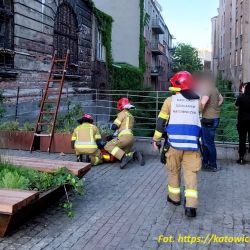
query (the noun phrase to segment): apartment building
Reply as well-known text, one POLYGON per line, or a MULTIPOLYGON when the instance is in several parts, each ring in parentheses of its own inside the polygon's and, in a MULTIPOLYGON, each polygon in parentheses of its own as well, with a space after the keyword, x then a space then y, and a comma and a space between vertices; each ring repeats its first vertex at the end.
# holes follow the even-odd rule
POLYGON ((67 72, 67 81, 74 84, 74 86, 89 87, 105 87, 108 83, 108 74, 104 54, 99 51, 100 39, 98 39, 98 24, 91 7, 86 1, 80 0, 37 1, 5 0, 0 0, 0 88, 32 87, 42 87, 48 76, 48 71, 50 67, 53 51, 56 50, 59 58, 64 56, 69 48, 70 56, 69 66, 67 72))
POLYGON ((212 48, 211 65, 211 69, 214 75, 217 76, 218 74, 218 70, 219 64, 218 66, 219 60, 219 20, 218 16, 216 16, 211 19, 212 25, 212 41, 211 39, 212 44, 212 48))
POLYGON ((233 82, 234 91, 237 91, 241 82, 250 82, 250 25, 250 5, 249 0, 219 0, 218 16, 212 19, 212 39, 213 57, 212 67, 214 73, 221 73, 222 77, 233 82))
POLYGON ((144 36, 146 41, 145 58, 146 63, 145 82, 146 85, 150 85, 156 90, 164 90, 168 89, 168 79, 171 73, 171 66, 172 62, 171 58, 172 40, 172 36, 161 14, 161 6, 155 1, 149 0, 145 0, 144 5, 144 10, 146 18, 149 17, 146 21, 144 32, 144 36))
MULTIPOLYGON (((145 23, 144 30, 144 36, 146 44, 145 53, 145 60, 146 68, 144 78, 145 85, 151 86, 157 90, 162 90, 167 88, 167 84, 171 68, 171 58, 170 54, 172 47, 172 36, 161 14, 161 7, 156 0, 144 0, 144 9, 143 22, 145 23)), ((93 0, 97 8, 112 16, 113 20, 112 41, 112 50, 114 62, 119 63, 127 63, 139 68, 140 28, 140 0, 121 0, 117 1, 111 0, 93 0)))

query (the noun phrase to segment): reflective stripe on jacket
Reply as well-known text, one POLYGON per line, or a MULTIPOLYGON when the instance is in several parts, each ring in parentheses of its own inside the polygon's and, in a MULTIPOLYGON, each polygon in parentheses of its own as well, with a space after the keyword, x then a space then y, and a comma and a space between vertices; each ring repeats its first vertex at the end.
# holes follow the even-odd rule
POLYGON ((88 123, 84 123, 80 125, 75 129, 71 139, 73 141, 75 141, 75 149, 84 149, 82 148, 90 149, 97 148, 96 140, 101 139, 101 136, 97 127, 92 124, 88 123))

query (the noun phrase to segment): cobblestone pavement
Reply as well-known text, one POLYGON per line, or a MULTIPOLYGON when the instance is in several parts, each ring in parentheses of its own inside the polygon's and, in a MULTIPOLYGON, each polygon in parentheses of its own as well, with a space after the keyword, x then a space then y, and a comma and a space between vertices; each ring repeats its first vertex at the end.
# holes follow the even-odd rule
MULTIPOLYGON (((161 250, 176 249, 238 249, 250 249, 250 245, 227 243, 222 244, 214 243, 209 245, 196 243, 192 244, 186 243, 157 243, 157 237, 162 234, 167 236, 171 235, 177 239, 179 235, 186 235, 206 237, 207 234, 214 234, 226 236, 235 236, 250 235, 250 165, 241 167, 229 162, 220 162, 222 170, 216 173, 201 172, 199 189, 200 193, 200 204, 197 218, 193 219, 186 218, 183 213, 183 207, 174 207, 166 202, 166 175, 164 169, 157 159, 148 157, 146 166, 141 167, 131 164, 126 170, 120 170, 118 164, 97 166, 93 168, 85 177, 86 196, 74 198, 74 203, 76 215, 74 219, 68 219, 56 203, 41 214, 32 218, 15 232, 4 239, 0 239, 0 249, 34 250, 39 249, 70 249, 75 250, 90 249, 124 249, 128 250, 147 249, 157 249, 161 250)), ((75 160, 73 155, 61 156, 57 154, 48 154, 34 152, 32 156, 56 159, 75 160)), ((26 152, 10 151, 11 155, 31 155, 26 152)))

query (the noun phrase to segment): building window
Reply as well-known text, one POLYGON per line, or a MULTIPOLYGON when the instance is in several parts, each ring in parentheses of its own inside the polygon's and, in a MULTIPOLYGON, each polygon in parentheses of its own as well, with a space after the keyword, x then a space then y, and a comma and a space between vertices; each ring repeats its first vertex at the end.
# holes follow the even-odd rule
POLYGON ((243 33, 243 16, 241 16, 240 19, 240 35, 244 34, 243 33))
POLYGON ((57 55, 60 59, 61 58, 65 57, 66 54, 68 49, 70 50, 70 57, 68 71, 69 74, 77 74, 78 72, 78 25, 77 21, 76 16, 72 8, 72 7, 65 3, 62 3, 58 8, 55 19, 54 30, 54 47, 57 51, 57 55))
POLYGON ((236 49, 235 54, 235 66, 238 66, 238 51, 236 49))
POLYGON ((106 56, 104 55, 106 54, 105 51, 105 47, 103 45, 102 39, 102 35, 100 31, 98 29, 97 36, 97 46, 96 59, 100 61, 105 61, 106 56))
POLYGON ((13 35, 13 4, 11 0, 0 0, 0 68, 3 69, 13 68, 14 66, 14 53, 13 48, 14 50, 13 35))
POLYGON ((241 47, 240 52, 240 65, 244 64, 243 63, 243 51, 241 47))
POLYGON ((239 34, 239 30, 238 19, 236 21, 236 25, 235 30, 236 38, 237 38, 239 34))

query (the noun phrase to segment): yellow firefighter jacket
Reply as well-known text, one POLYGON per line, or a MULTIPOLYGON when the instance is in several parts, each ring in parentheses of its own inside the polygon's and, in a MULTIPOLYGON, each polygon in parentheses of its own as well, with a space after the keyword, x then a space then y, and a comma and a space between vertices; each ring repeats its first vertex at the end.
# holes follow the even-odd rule
POLYGON ((88 123, 83 123, 76 128, 73 133, 72 136, 71 140, 74 141, 75 141, 75 148, 76 150, 87 149, 97 149, 98 147, 95 141, 101 139, 101 136, 99 130, 95 125, 88 123))
POLYGON ((115 121, 114 120, 114 124, 118 126, 118 137, 121 137, 123 135, 133 135, 132 128, 133 130, 134 124, 134 118, 132 114, 127 110, 122 110, 118 115, 115 121))

